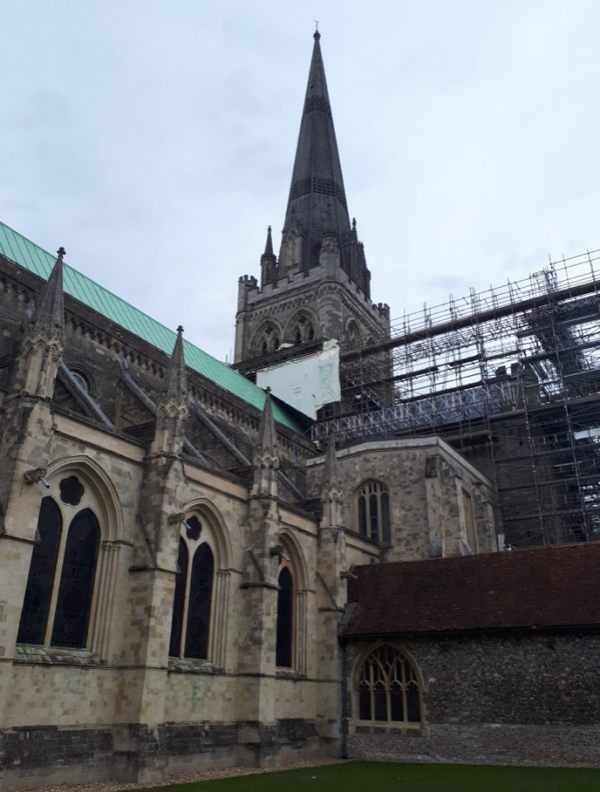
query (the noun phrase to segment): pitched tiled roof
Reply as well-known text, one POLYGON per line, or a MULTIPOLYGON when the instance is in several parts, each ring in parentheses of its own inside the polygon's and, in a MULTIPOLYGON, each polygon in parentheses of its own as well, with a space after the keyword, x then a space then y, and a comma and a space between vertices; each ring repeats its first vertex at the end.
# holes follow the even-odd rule
MULTIPOLYGON (((64 264, 64 289, 67 294, 170 356, 175 343, 176 333, 71 267, 64 264)), ((186 365, 224 389, 261 411, 264 404, 265 392, 236 371, 185 339, 184 344, 186 365)), ((0 254, 47 281, 56 258, 0 221, 0 254)), ((287 427, 298 432, 303 431, 297 421, 278 404, 273 403, 274 418, 287 427)))
POLYGON ((350 581, 349 596, 352 607, 345 636, 364 636, 429 633, 445 633, 480 630, 586 626, 600 625, 600 541, 586 544, 569 545, 420 561, 390 563, 356 567, 353 572, 358 579, 350 581))

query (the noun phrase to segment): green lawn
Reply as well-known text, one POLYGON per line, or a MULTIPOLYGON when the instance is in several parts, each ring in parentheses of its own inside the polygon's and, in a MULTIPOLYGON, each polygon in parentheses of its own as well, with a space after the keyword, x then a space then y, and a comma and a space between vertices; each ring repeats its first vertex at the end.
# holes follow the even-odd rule
POLYGON ((312 790, 316 792, 598 792, 600 788, 600 769, 526 768, 491 766, 402 764, 356 761, 342 764, 237 777, 164 787, 153 787, 145 792, 304 792, 312 790))

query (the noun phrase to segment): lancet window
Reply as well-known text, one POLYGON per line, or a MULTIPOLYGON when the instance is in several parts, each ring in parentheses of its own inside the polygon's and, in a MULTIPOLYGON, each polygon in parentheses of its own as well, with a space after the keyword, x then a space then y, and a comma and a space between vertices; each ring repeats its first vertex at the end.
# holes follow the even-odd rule
POLYGON ((355 525, 362 536, 374 542, 389 544, 390 540, 390 509, 388 488, 383 482, 375 480, 367 480, 357 491, 355 497, 355 525))
POLYGON ((180 535, 177 564, 177 572, 172 617, 169 653, 171 657, 201 659, 209 659, 210 635, 215 563, 213 551, 203 535, 203 525, 196 515, 192 515, 185 522, 180 535))
POLYGON ((294 608, 295 590, 293 573, 286 563, 280 569, 278 579, 277 615, 276 630, 276 666, 280 668, 292 668, 294 661, 294 608))
POLYGON ((70 648, 86 648, 89 644, 90 622, 97 582, 97 565, 100 547, 101 531, 92 496, 76 475, 71 475, 60 480, 56 496, 44 497, 41 505, 17 639, 18 643, 70 648))
POLYGON ((387 724, 410 728, 419 727, 422 721, 421 689, 417 672, 412 662, 401 652, 393 646, 381 645, 367 656, 359 667, 355 689, 355 719, 364 722, 387 724))

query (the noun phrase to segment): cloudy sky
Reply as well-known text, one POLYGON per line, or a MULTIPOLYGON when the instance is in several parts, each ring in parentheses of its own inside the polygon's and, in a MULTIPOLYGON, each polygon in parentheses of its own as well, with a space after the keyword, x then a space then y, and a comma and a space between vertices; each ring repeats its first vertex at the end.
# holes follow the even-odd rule
POLYGON ((172 328, 183 322, 187 338, 223 360, 231 351, 238 275, 257 274, 267 226, 272 223, 279 243, 312 44, 313 20, 318 20, 350 212, 356 216, 371 270, 373 299, 390 303, 392 316, 478 288, 521 278, 554 258, 600 247, 600 104, 598 100, 600 69, 600 2, 593 0, 310 0, 304 3, 259 0, 0 0, 2 100, 0 104, 0 219, 51 252, 63 243, 69 263, 172 328))

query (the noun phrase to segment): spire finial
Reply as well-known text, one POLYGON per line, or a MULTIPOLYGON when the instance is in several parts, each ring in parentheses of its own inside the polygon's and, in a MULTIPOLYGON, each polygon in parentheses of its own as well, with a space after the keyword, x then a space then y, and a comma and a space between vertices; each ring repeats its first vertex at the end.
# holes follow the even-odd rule
POLYGON ((180 323, 177 328, 177 332, 180 336, 183 334, 184 330, 183 326, 180 323))
POLYGON ((319 40, 321 36, 318 28, 319 22, 319 20, 314 20, 315 28, 314 35, 313 33, 313 38, 318 41, 319 40))
POLYGON ((66 255, 66 251, 64 247, 62 246, 61 245, 57 251, 57 257, 62 261, 65 255, 66 255))

